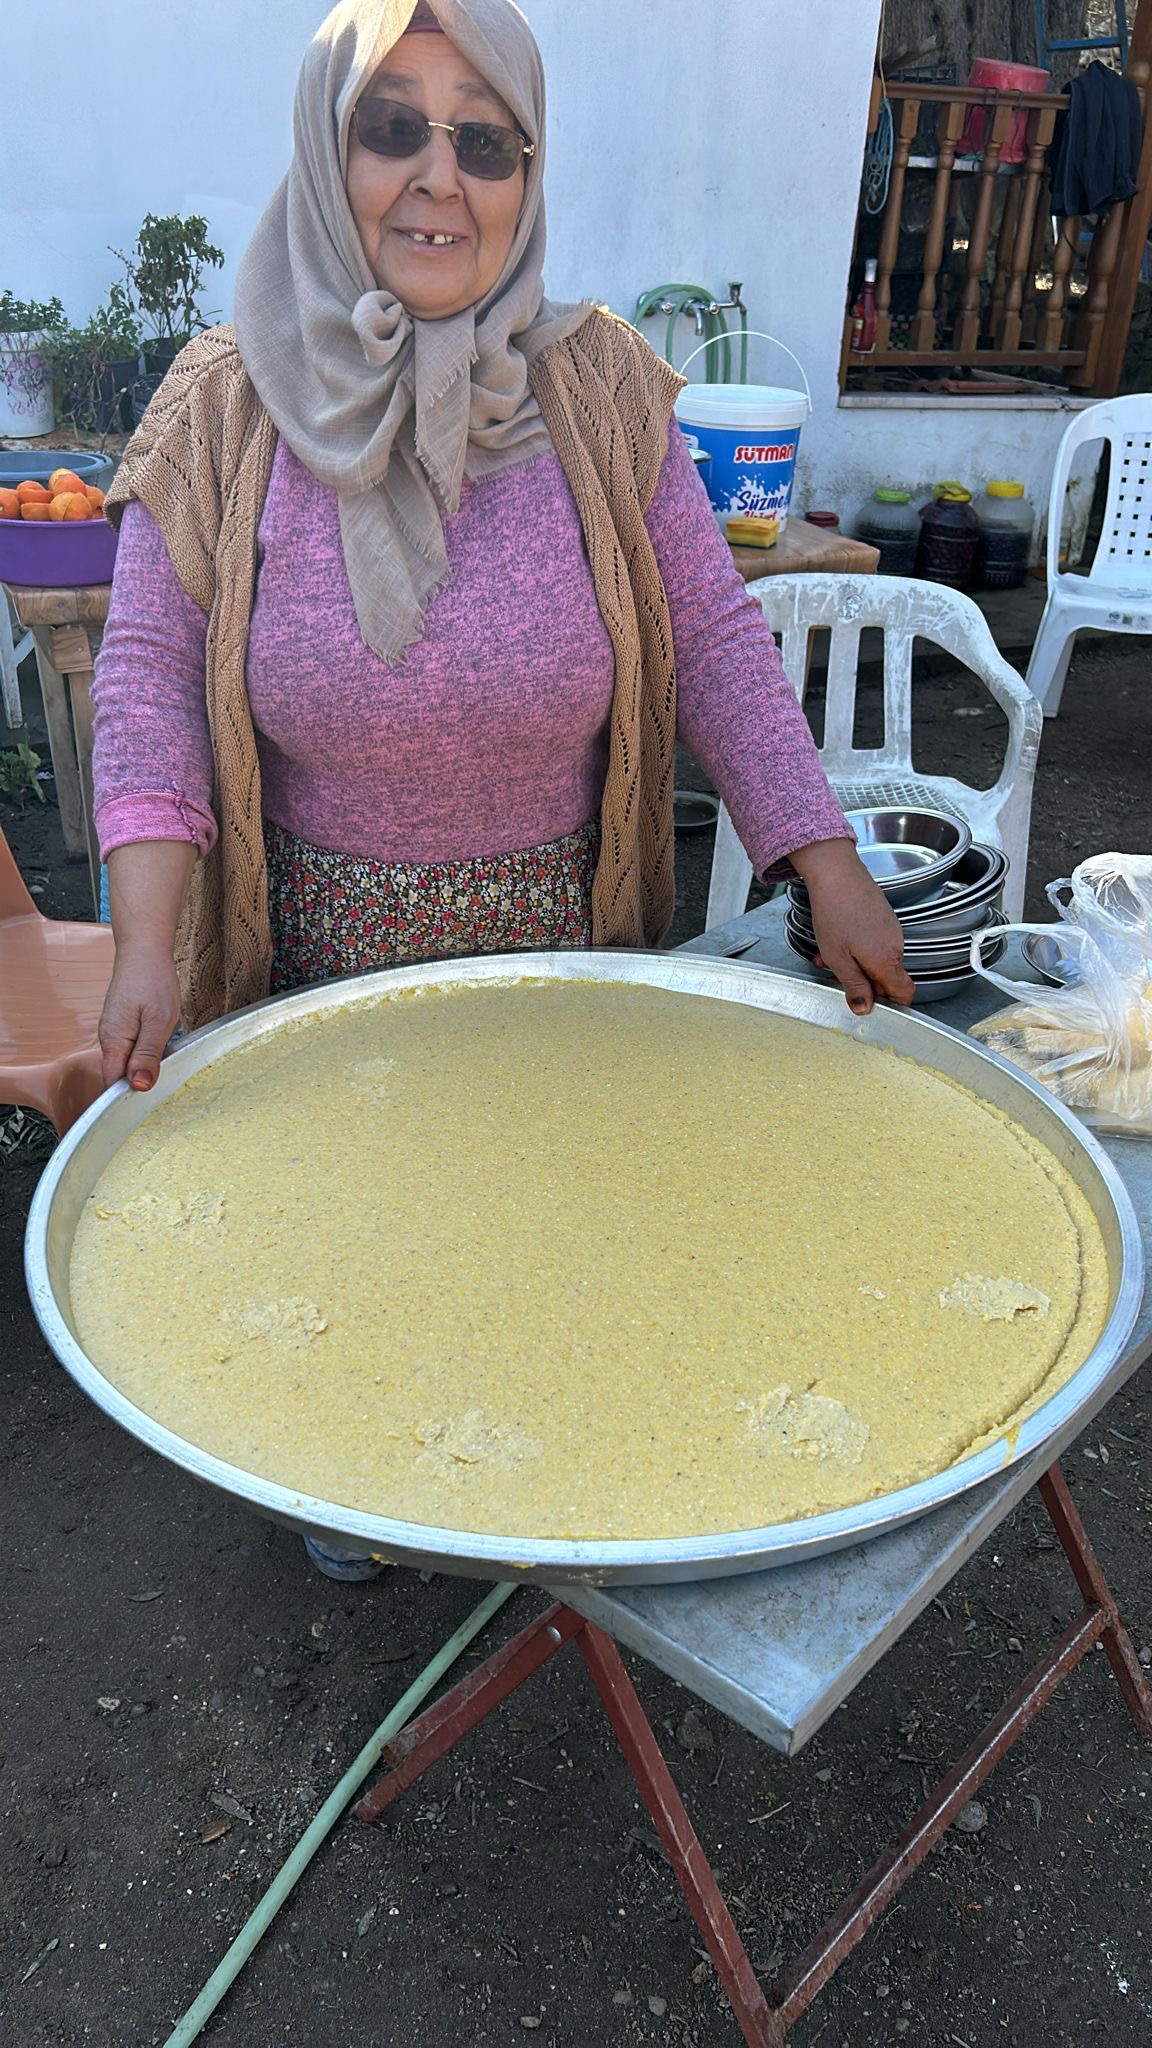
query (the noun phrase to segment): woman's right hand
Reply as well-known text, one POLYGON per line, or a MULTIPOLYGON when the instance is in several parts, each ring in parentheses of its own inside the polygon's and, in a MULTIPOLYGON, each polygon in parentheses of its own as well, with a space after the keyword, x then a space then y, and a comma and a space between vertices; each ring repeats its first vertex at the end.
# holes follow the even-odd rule
POLYGON ((180 1021, 181 1008, 179 986, 171 949, 124 950, 118 945, 115 964, 98 1029, 105 1087, 126 1076, 131 1087, 143 1091, 154 1087, 166 1044, 180 1021))
POLYGON ((177 925, 196 856, 195 846, 181 840, 132 842, 109 851, 107 859, 111 912, 115 943, 115 963, 98 1030, 105 1087, 125 1077, 134 1089, 147 1090, 155 1085, 166 1044, 180 1021, 181 1001, 174 959, 177 925))

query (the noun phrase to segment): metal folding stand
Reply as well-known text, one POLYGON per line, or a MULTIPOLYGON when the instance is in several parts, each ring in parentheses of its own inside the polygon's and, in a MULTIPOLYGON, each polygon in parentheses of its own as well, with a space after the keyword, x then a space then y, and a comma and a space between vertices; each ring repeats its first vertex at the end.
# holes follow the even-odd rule
POLYGON ((1004 1755, 1038 1715, 1062 1681, 1097 1643, 1103 1644, 1137 1732, 1152 1741, 1152 1692, 1058 1463, 1041 1476, 1037 1486, 1086 1604, 950 1771, 939 1781, 910 1821, 783 1976, 764 1993, 611 1634, 558 1601, 405 1729, 386 1752, 393 1769, 353 1809, 360 1820, 372 1821, 567 1643, 575 1643, 586 1665, 749 2048, 776 2048, 1004 1755))

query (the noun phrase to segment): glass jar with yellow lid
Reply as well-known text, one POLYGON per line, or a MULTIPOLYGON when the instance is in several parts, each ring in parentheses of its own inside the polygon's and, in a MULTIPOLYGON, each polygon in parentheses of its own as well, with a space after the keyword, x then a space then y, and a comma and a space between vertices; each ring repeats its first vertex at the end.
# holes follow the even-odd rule
POLYGON ((986 587, 1004 589, 1020 587, 1025 581, 1031 560, 1035 515, 1021 482, 1007 480, 989 481, 976 509, 980 527, 978 558, 979 579, 986 587))

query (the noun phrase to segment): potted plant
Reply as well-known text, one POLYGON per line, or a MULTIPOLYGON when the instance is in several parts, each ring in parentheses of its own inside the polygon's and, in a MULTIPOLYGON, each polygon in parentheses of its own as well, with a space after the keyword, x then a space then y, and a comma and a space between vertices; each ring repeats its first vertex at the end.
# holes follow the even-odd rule
POLYGON ((15 438, 29 438, 50 432, 54 423, 51 345, 65 325, 64 309, 58 297, 45 302, 19 300, 7 289, 0 293, 0 434, 15 438))
POLYGON ((131 395, 140 370, 141 328, 125 284, 118 281, 111 285, 107 301, 100 304, 83 327, 66 327, 50 344, 58 411, 80 428, 90 428, 100 433, 132 428, 131 395))
POLYGON ((205 269, 221 267, 224 254, 208 241, 208 225, 204 216, 156 216, 149 213, 142 223, 131 257, 114 250, 126 267, 126 287, 131 302, 144 316, 150 331, 144 342, 145 374, 162 373, 191 337, 211 322, 200 311, 197 300, 202 289, 205 269))

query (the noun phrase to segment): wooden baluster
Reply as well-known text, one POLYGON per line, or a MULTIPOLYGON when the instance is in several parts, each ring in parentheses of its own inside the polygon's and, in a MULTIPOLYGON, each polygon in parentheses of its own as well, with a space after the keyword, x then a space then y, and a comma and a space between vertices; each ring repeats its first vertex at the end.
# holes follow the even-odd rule
POLYGON ((1025 295, 1021 321, 1021 343, 1033 350, 1037 344, 1037 333, 1041 307, 1041 290, 1037 283, 1040 273, 1050 267, 1049 239, 1052 232, 1050 182, 1045 170, 1036 207, 1036 217, 1031 249, 1029 253, 1025 295))
POLYGON ((851 346, 854 326, 854 319, 850 309, 844 319, 841 343, 839 381, 842 392, 846 387, 846 379, 847 373, 853 362, 851 346))
POLYGON ((993 347, 1003 347, 1002 334, 1016 232, 1020 210, 1022 182, 1015 174, 1008 182, 996 245, 996 263, 988 311, 986 331, 993 347))
POLYGON ((1053 281, 1037 329, 1037 348, 1044 352, 1057 351, 1064 347, 1064 321, 1068 298, 1068 280, 1074 263, 1080 228, 1080 216, 1066 216, 1059 221, 1053 264, 1053 281))
POLYGON ((878 318, 877 324, 876 353, 889 349, 891 328, 891 282, 897 259, 906 172, 912 141, 918 129, 921 103, 919 97, 903 101, 895 125, 895 144, 889 191, 884 213, 878 256, 876 299, 878 318))
POLYGON ((1023 337, 1023 316, 1025 277, 1030 275, 1029 295, 1034 316, 1037 228, 1044 229, 1044 218, 1037 219, 1037 208, 1045 177, 1046 152, 1052 140, 1056 117, 1053 111, 1033 108, 1028 122, 1028 153, 1023 175, 1020 204, 1011 256, 1011 270, 998 346, 1005 351, 1019 350, 1023 337))
POLYGON ((969 109, 961 104, 942 104, 939 111, 938 128, 938 159, 931 216, 925 243, 922 284, 916 313, 910 328, 910 350, 918 352, 933 350, 936 345, 936 315, 939 273, 942 265, 951 198, 951 181, 957 146, 969 109))
POLYGON ((960 358, 976 355, 981 331, 984 270, 988 250, 995 185, 1001 150, 1010 130, 1014 114, 1013 105, 998 97, 994 107, 990 107, 991 119, 986 135, 980 174, 980 188, 970 235, 965 289, 955 335, 955 352, 960 358))
POLYGON ((1074 324, 1072 346, 1085 351, 1085 363, 1069 371, 1068 382, 1075 387, 1090 389, 1094 384, 1100 352, 1104 336, 1111 281, 1116 266, 1124 222, 1124 205, 1113 206, 1096 228, 1090 253, 1087 289, 1074 324))

